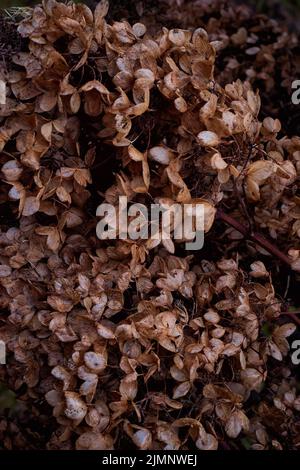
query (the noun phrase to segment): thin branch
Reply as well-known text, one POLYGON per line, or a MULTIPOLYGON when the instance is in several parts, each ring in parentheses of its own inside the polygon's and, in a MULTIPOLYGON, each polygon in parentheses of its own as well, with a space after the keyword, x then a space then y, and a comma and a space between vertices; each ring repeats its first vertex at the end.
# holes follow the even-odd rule
POLYGON ((218 209, 217 214, 218 218, 234 228, 246 237, 259 245, 271 254, 276 257, 284 263, 290 266, 292 262, 290 258, 286 255, 278 248, 260 234, 256 232, 249 232, 248 228, 235 219, 229 215, 225 213, 220 209, 218 209))
POLYGON ((299 315, 300 314, 300 310, 294 309, 296 310, 289 311, 289 310, 281 312, 281 315, 285 315, 290 317, 296 324, 300 325, 300 318, 296 315, 299 315))
MULTIPOLYGON (((248 229, 242 224, 238 221, 229 215, 225 213, 219 208, 217 212, 217 217, 238 231, 246 237, 259 245, 267 251, 289 266, 291 266, 291 261, 287 255, 282 252, 274 245, 260 234, 254 232, 250 233, 248 229)), ((281 312, 282 315, 286 315, 290 317, 297 325, 300 325, 300 320, 297 316, 300 311, 290 312, 281 312)))
POLYGON ((295 313, 289 312, 284 312, 280 313, 288 316, 297 324, 300 325, 300 320, 295 313))

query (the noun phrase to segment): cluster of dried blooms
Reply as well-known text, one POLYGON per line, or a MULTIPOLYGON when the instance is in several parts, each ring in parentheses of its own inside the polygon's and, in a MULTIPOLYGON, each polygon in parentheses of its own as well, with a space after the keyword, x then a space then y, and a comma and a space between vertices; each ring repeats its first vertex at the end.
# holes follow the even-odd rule
MULTIPOLYGON (((140 22, 106 20, 109 4, 102 0, 93 12, 85 5, 46 0, 32 10, 18 27, 22 47, 0 67, 0 120, 1 206, 5 208, 0 237, 0 339, 7 343, 9 366, 0 370, 0 379, 18 395, 17 410, 0 420, 0 433, 4 448, 92 449, 135 448, 144 449, 295 448, 299 445, 300 395, 288 355, 290 337, 297 327, 280 314, 287 308, 273 284, 272 256, 259 246, 244 241, 236 229, 228 227, 215 252, 184 253, 182 242, 167 240, 97 240, 95 207, 104 200, 117 206, 119 195, 143 204, 204 203, 206 228, 209 248, 217 219, 217 210, 221 208, 266 236, 287 256, 293 275, 300 270, 300 199, 299 195, 300 155, 300 136, 284 136, 279 118, 260 115, 261 95, 252 86, 257 78, 263 81, 262 94, 274 87, 275 51, 297 45, 297 38, 282 31, 275 22, 257 17, 249 30, 242 24, 249 22, 249 10, 225 8, 218 2, 175 2, 178 9, 164 15, 167 27, 155 24, 138 3, 140 22), (271 31, 268 44, 259 42, 266 23, 271 31), (185 19, 184 29, 176 27, 179 12, 185 19)), ((282 72, 288 86, 291 70, 281 51, 282 72)))

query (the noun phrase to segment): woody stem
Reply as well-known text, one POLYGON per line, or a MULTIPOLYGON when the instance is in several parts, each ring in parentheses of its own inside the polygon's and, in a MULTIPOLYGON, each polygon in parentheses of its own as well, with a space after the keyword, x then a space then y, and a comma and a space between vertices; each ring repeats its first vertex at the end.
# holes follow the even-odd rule
MULTIPOLYGON (((225 213, 219 208, 217 211, 217 218, 224 221, 226 223, 231 226, 242 234, 247 238, 251 240, 259 245, 271 254, 276 257, 284 263, 291 266, 291 261, 287 255, 286 255, 269 241, 260 234, 255 232, 250 233, 248 229, 242 224, 238 221, 229 215, 225 213)), ((282 312, 282 314, 288 315, 296 324, 300 325, 300 320, 295 313, 291 312, 282 312)))
POLYGON ((246 237, 259 245, 271 254, 276 257, 284 263, 291 266, 291 262, 290 258, 286 255, 278 248, 260 234, 256 232, 249 232, 248 228, 232 217, 224 212, 222 209, 218 209, 217 213, 217 217, 238 231, 246 237))

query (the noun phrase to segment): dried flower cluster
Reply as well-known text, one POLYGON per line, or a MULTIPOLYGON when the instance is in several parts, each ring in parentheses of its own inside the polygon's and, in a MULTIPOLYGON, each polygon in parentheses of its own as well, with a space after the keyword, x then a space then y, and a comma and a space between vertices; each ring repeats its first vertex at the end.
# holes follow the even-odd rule
MULTIPOLYGON (((274 87, 275 51, 296 46, 297 38, 282 31, 277 23, 258 17, 249 30, 244 26, 250 18, 249 10, 225 8, 218 2, 176 2, 181 16, 187 17, 183 29, 175 27, 178 20, 176 8, 162 17, 170 27, 157 24, 138 6, 140 22, 106 20, 109 4, 102 0, 93 12, 85 5, 46 0, 32 10, 18 26, 21 48, 0 67, 0 148, 1 182, 0 202, 5 212, 1 218, 0 249, 0 339, 7 343, 9 366, 0 370, 0 378, 18 396, 17 412, 0 420, 0 434, 4 448, 92 449, 133 448, 145 449, 292 448, 299 446, 300 399, 288 354, 290 337, 297 327, 280 314, 288 307, 272 281, 281 268, 280 262, 255 243, 245 241, 237 229, 222 225, 222 235, 218 231, 217 211, 221 209, 271 240, 286 255, 294 279, 300 270, 300 207, 299 186, 300 164, 300 136, 285 136, 272 105, 273 117, 261 115, 261 94, 252 87, 260 79, 262 97, 274 87), (96 206, 104 200, 117 206, 119 195, 143 204, 204 203, 207 246, 197 254, 184 252, 182 242, 167 240, 131 240, 99 241, 96 236, 96 206), (270 29, 270 44, 260 43, 265 26, 270 29)), ((283 86, 288 86, 292 65, 281 51, 283 86)))

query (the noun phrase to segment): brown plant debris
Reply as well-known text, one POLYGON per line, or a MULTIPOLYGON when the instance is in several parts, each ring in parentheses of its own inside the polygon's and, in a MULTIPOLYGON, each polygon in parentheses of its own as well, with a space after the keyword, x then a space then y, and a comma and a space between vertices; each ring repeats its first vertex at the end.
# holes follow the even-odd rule
MULTIPOLYGON (((300 140, 295 122, 289 126, 281 100, 289 94, 294 71, 299 70, 298 37, 279 24, 244 7, 221 1, 162 1, 151 14, 144 2, 134 2, 126 19, 102 0, 93 11, 85 5, 46 0, 31 10, 11 33, 17 39, 0 64, 0 166, 1 170, 0 217, 0 339, 7 344, 7 367, 0 367, 0 379, 9 400, 2 399, 3 415, 0 419, 0 448, 53 449, 229 449, 299 448, 299 380, 289 354, 289 337, 297 335, 295 322, 281 313, 297 306, 295 285, 300 268, 300 140), (96 236, 96 208, 103 200, 117 206, 120 195, 135 203, 204 203, 206 244, 199 252, 184 252, 184 243, 122 240, 100 241, 96 236)), ((1 31, 1 49, 6 44, 1 31)))

